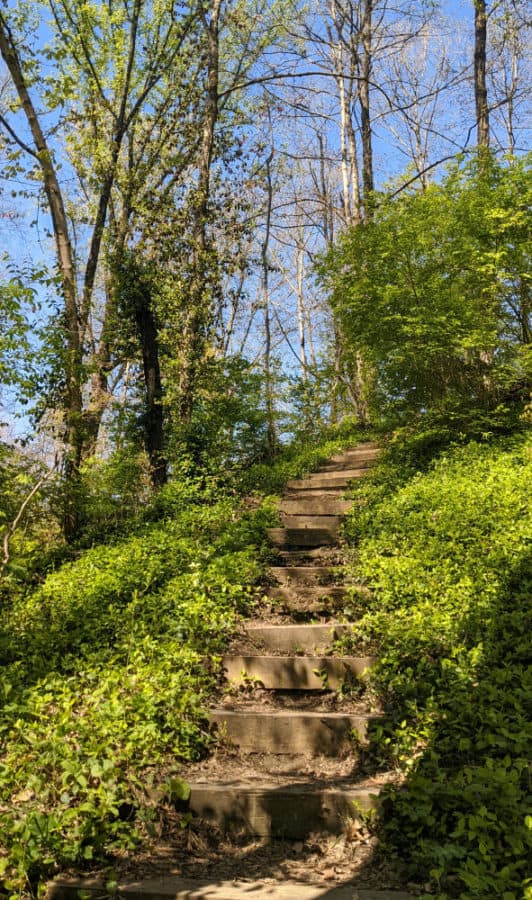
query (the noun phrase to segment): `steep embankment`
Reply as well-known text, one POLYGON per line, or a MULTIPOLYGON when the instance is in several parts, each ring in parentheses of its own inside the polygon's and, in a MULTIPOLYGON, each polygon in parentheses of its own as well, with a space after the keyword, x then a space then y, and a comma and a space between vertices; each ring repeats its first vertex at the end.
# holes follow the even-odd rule
POLYGON ((430 470, 405 480, 406 457, 392 452, 390 461, 381 467, 377 484, 362 489, 348 529, 356 549, 353 568, 371 587, 371 599, 364 604, 356 642, 344 645, 349 652, 370 652, 378 646, 380 662, 374 677, 391 720, 376 737, 384 763, 394 760, 407 767, 408 779, 400 791, 391 789, 383 810, 382 823, 387 844, 407 862, 412 874, 429 875, 442 896, 513 900, 531 893, 528 864, 531 849, 530 774, 532 684, 531 680, 532 584, 530 487, 532 483, 531 440, 521 436, 449 449, 430 470))
POLYGON ((219 677, 220 657, 242 614, 251 610, 257 583, 263 571, 264 528, 277 522, 271 504, 245 499, 251 490, 266 494, 280 488, 287 478, 303 474, 339 448, 343 442, 328 442, 284 455, 275 467, 254 467, 236 478, 185 480, 167 486, 140 519, 130 523, 127 533, 81 552, 78 557, 48 574, 37 589, 6 604, 0 612, 0 658, 3 666, 0 689, 0 879, 6 891, 15 895, 36 889, 42 879, 68 866, 88 867, 120 848, 132 847, 154 829, 158 802, 175 802, 183 791, 179 776, 183 761, 198 757, 209 742, 205 714, 208 698, 219 677))
MULTIPOLYGON (((353 554, 339 596, 343 618, 357 624, 351 633, 338 629, 334 652, 341 656, 377 656, 372 703, 386 715, 367 728, 372 745, 364 760, 366 774, 404 769, 403 786, 385 788, 380 827, 386 854, 397 852, 413 878, 432 883, 436 897, 517 900, 531 891, 526 881, 530 836, 528 769, 531 740, 527 713, 532 695, 530 677, 531 585, 530 441, 519 437, 447 450, 434 466, 416 474, 410 456, 394 453, 378 467, 375 479, 363 479, 355 490, 355 505, 345 530, 353 554)), ((0 781, 1 868, 8 892, 21 893, 58 868, 86 866, 156 830, 161 806, 174 807, 188 792, 181 779, 183 760, 194 758, 206 746, 205 709, 220 672, 220 658, 242 614, 257 615, 249 589, 264 568, 258 556, 266 524, 274 524, 270 505, 242 513, 242 496, 173 487, 159 503, 157 522, 137 524, 135 532, 107 546, 95 547, 49 576, 39 590, 3 613, 1 641, 4 665, 0 781)), ((316 465, 337 448, 331 444, 253 475, 265 492, 316 465)), ((321 858, 317 842, 300 851, 309 866, 321 858)), ((285 614, 273 605, 272 626, 285 614)), ((194 850, 193 834, 181 849, 194 850)), ((246 489, 252 488, 252 473, 245 473, 246 489)), ((194 848, 200 864, 203 847, 194 848)))

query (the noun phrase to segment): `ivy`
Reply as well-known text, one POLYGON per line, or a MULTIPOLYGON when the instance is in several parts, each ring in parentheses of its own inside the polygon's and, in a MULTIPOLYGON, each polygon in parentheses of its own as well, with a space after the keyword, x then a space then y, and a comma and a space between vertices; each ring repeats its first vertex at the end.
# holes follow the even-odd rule
POLYGON ((357 640, 378 648, 379 665, 373 679, 388 708, 388 722, 374 733, 382 764, 404 767, 405 779, 401 788, 386 788, 382 820, 384 844, 404 860, 411 874, 426 878, 430 872, 438 896, 464 898, 520 897, 526 888, 527 862, 531 851, 529 764, 532 736, 529 715, 532 698, 529 637, 532 627, 532 568, 530 556, 532 521, 529 498, 532 463, 530 440, 522 436, 446 448, 426 472, 420 471, 403 484, 393 459, 407 455, 391 451, 374 485, 362 489, 347 532, 357 545, 355 570, 373 590, 357 628, 357 640))

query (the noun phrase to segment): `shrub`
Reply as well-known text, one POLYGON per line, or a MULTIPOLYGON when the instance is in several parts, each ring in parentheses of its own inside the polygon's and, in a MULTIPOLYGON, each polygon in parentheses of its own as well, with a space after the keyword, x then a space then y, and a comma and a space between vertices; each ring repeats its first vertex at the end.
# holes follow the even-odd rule
POLYGON ((528 855, 532 846, 529 810, 529 758, 532 734, 527 712, 532 699, 532 680, 529 667, 529 636, 532 630, 532 565, 530 555, 532 524, 529 493, 532 465, 530 441, 520 436, 451 448, 441 454, 431 469, 394 488, 394 465, 385 465, 381 488, 365 488, 365 508, 355 507, 349 533, 357 545, 357 569, 374 591, 358 629, 361 641, 379 645, 380 662, 374 678, 389 707, 388 725, 378 735, 383 762, 403 765, 408 773, 402 787, 386 791, 382 829, 387 845, 407 861, 411 872, 425 877, 429 870, 443 897, 518 899, 524 888, 528 855))

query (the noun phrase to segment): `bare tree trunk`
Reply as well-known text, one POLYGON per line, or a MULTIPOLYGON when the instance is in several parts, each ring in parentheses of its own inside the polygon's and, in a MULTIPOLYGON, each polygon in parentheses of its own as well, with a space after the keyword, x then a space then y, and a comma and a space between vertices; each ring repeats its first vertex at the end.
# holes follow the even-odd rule
POLYGON ((273 189, 271 171, 271 165, 273 158, 273 147, 266 161, 266 186, 267 190, 265 230, 261 253, 263 282, 263 302, 265 337, 264 366, 266 414, 267 420, 267 450, 269 459, 274 459, 277 441, 276 436, 273 377, 271 361, 271 332, 269 282, 269 250, 273 196, 273 189))
POLYGON ((368 405, 366 397, 369 374, 362 355, 360 351, 355 352, 355 370, 352 380, 353 390, 352 395, 354 402, 356 415, 359 421, 363 425, 367 425, 369 421, 369 414, 368 405))
POLYGON ((192 271, 189 298, 189 313, 183 336, 183 357, 179 388, 179 412, 181 424, 186 428, 190 425, 193 412, 195 387, 201 354, 202 338, 202 329, 211 312, 205 294, 208 260, 208 237, 207 226, 209 215, 210 179, 215 130, 219 112, 219 19, 222 0, 211 0, 209 15, 205 11, 202 16, 207 38, 207 91, 206 106, 198 164, 198 178, 192 215, 193 221, 192 246, 192 271))
POLYGON ((370 85, 372 69, 372 26, 373 0, 364 0, 363 5, 361 28, 362 32, 362 46, 361 75, 359 91, 360 97, 361 130, 362 138, 362 178, 365 214, 368 219, 371 213, 372 194, 374 190, 373 159, 370 101, 370 85))
POLYGON ((327 248, 331 247, 334 241, 335 234, 334 229, 334 215, 330 201, 329 191, 327 182, 325 166, 325 147, 323 135, 319 134, 318 136, 320 151, 320 199, 322 206, 323 237, 327 248))
POLYGON ((330 424, 335 424, 341 420, 341 410, 340 406, 342 381, 341 377, 342 359, 342 346, 341 337, 337 322, 333 321, 334 337, 334 358, 333 365, 334 375, 331 390, 330 419, 330 424))
POLYGON ((301 362, 301 376, 304 384, 308 379, 308 366, 306 350, 306 330, 305 315, 304 292, 304 247, 302 239, 297 242, 296 251, 296 285, 297 311, 299 342, 299 354, 301 362))
POLYGON ((37 161, 41 171, 45 191, 51 215, 64 303, 66 344, 65 353, 66 394, 65 403, 66 444, 68 448, 64 464, 66 484, 65 507, 63 519, 63 529, 66 539, 72 539, 78 530, 78 515, 76 507, 76 490, 84 442, 81 383, 82 363, 82 351, 78 320, 78 310, 75 269, 68 224, 62 195, 53 161, 53 157, 28 90, 14 39, 4 15, 0 12, 0 52, 10 73, 31 133, 35 148, 24 147, 37 161))
POLYGON ((147 291, 142 293, 141 301, 136 306, 135 317, 141 341, 145 387, 146 406, 144 418, 144 441, 150 464, 150 475, 153 486, 157 489, 167 482, 167 463, 164 451, 164 426, 163 393, 161 378, 159 355, 158 330, 153 311, 151 295, 147 291))
POLYGON ((343 207, 345 224, 349 225, 360 221, 360 187, 355 132, 353 126, 351 109, 354 98, 355 75, 358 62, 356 53, 353 48, 353 34, 345 35, 345 12, 339 7, 338 0, 331 0, 330 13, 335 32, 334 37, 329 28, 329 39, 331 46, 340 110, 340 137, 343 207))
POLYGON ((475 101, 477 124, 477 143, 479 147, 485 148, 489 147, 489 116, 487 98, 486 67, 487 45, 487 15, 486 0, 475 0, 475 20, 474 79, 475 101))

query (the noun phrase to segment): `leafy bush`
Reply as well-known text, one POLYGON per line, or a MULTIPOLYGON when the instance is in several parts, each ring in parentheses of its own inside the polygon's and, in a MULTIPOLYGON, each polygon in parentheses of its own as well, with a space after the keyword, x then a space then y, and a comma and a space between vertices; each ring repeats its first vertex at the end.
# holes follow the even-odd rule
POLYGON ((260 468, 222 485, 223 476, 192 477, 185 464, 177 477, 128 522, 129 534, 114 530, 108 541, 87 549, 77 548, 78 558, 63 563, 26 596, 12 595, 0 616, 0 658, 4 666, 0 694, 0 872, 5 891, 13 896, 36 892, 47 876, 67 865, 82 866, 121 847, 133 846, 149 828, 154 809, 151 789, 170 780, 174 794, 181 761, 197 758, 209 745, 204 708, 220 674, 220 656, 241 615, 250 608, 262 569, 261 556, 265 526, 276 522, 273 503, 242 495, 248 487, 281 487, 285 478, 311 467, 348 439, 344 434, 338 442, 290 453, 269 474, 260 468))
POLYGON ((530 313, 527 300, 530 259, 530 172, 527 158, 510 162, 475 157, 469 162, 455 161, 442 181, 380 203, 372 219, 347 231, 322 262, 321 274, 342 329, 347 354, 360 353, 373 372, 376 389, 372 405, 379 416, 400 423, 430 414, 456 431, 483 430, 515 422, 530 390, 530 313))
POLYGON ((339 425, 323 428, 321 439, 314 435, 311 439, 305 438, 282 448, 273 464, 258 464, 238 473, 234 480, 235 486, 240 492, 249 493, 254 491, 264 494, 279 494, 288 479, 301 477, 316 469, 332 455, 360 441, 370 440, 374 434, 356 426, 350 419, 339 425))
POLYGON ((529 786, 529 759, 532 735, 528 715, 532 698, 532 680, 529 666, 532 625, 532 564, 530 553, 532 522, 529 491, 532 464, 530 443, 524 436, 451 448, 442 454, 427 473, 420 472, 400 487, 393 487, 395 469, 392 463, 384 464, 380 487, 364 487, 364 508, 356 507, 348 531, 357 548, 357 573, 365 578, 374 592, 357 631, 362 645, 378 645, 380 662, 374 680, 388 703, 389 724, 376 735, 384 764, 400 763, 408 773, 403 787, 388 789, 382 819, 386 844, 406 860, 411 871, 424 877, 429 871, 442 897, 518 899, 522 895, 532 843, 529 786))
POLYGON ((160 499, 156 522, 138 524, 135 533, 89 549, 48 576, 27 598, 17 598, 3 613, 0 636, 1 657, 4 664, 0 721, 0 871, 6 890, 14 895, 33 889, 42 877, 62 866, 86 861, 120 846, 131 846, 138 838, 153 805, 147 790, 163 776, 178 770, 179 760, 197 757, 208 743, 203 707, 219 673, 219 656, 241 613, 248 609, 261 568, 258 550, 271 515, 269 509, 243 512, 238 498, 197 492, 192 500, 190 484, 182 490, 170 487, 160 499), (162 519, 165 503, 175 514, 162 519))

